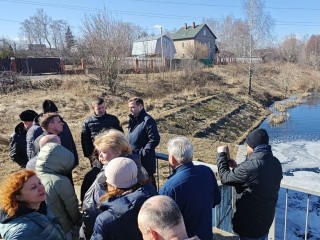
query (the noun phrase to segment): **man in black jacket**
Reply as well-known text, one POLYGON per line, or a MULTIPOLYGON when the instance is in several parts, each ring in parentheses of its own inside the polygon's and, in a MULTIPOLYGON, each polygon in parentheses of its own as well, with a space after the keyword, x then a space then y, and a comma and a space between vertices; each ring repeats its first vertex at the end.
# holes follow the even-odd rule
POLYGON ((269 142, 269 136, 265 129, 256 129, 249 134, 246 140, 247 144, 247 160, 230 170, 228 164, 232 162, 227 158, 228 146, 222 146, 218 147, 217 164, 220 177, 223 184, 234 186, 237 194, 236 203, 236 210, 232 219, 233 229, 240 237, 240 239, 251 239, 262 240, 266 239, 275 214, 275 209, 278 197, 278 193, 282 176, 282 168, 278 159, 273 156, 269 142))
POLYGON ((94 98, 91 104, 94 114, 86 118, 83 123, 81 135, 81 141, 83 152, 85 157, 89 158, 91 165, 96 160, 94 154, 93 156, 94 151, 94 147, 93 142, 95 136, 104 130, 112 128, 123 132, 119 119, 116 116, 106 113, 106 105, 104 100, 101 96, 96 98, 94 98))
MULTIPOLYGON (((45 100, 43 103, 42 107, 43 109, 43 113, 42 113, 35 118, 34 119, 32 127, 28 130, 26 140, 27 138, 27 152, 28 158, 29 160, 36 156, 39 150, 39 146, 35 146, 35 140, 41 135, 43 135, 43 131, 44 131, 40 126, 39 120, 43 117, 43 115, 50 113, 54 114, 58 114, 58 109, 54 102, 50 100, 45 100), (37 147, 37 152, 36 150, 37 147)), ((61 116, 60 115, 61 120, 63 123, 63 130, 59 135, 62 145, 73 153, 75 158, 75 166, 79 164, 79 160, 77 151, 75 143, 70 129, 67 123, 63 120, 61 116)), ((39 138, 36 144, 38 145, 40 140, 39 138)))
POLYGON ((21 112, 19 116, 21 121, 15 128, 15 132, 11 135, 10 140, 9 148, 10 158, 18 164, 21 166, 19 167, 25 168, 28 161, 28 159, 26 149, 26 135, 28 130, 32 125, 34 118, 38 115, 35 111, 31 110, 26 110, 22 112, 21 112))
POLYGON ((144 103, 142 99, 137 97, 134 97, 128 100, 128 105, 130 113, 129 116, 128 135, 128 139, 130 144, 132 148, 133 154, 137 154, 141 157, 141 161, 142 165, 146 170, 150 178, 154 180, 153 174, 155 173, 156 169, 155 149, 158 145, 160 141, 160 136, 157 128, 156 121, 148 114, 146 112, 144 108, 144 103))

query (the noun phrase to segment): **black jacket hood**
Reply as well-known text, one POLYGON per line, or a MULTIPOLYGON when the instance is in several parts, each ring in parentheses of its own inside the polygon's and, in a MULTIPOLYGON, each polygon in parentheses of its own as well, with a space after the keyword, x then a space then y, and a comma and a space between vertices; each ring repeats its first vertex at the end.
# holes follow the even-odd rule
POLYGON ((15 129, 15 133, 19 135, 22 134, 26 134, 27 131, 24 127, 24 126, 23 122, 21 122, 17 125, 16 125, 15 129))

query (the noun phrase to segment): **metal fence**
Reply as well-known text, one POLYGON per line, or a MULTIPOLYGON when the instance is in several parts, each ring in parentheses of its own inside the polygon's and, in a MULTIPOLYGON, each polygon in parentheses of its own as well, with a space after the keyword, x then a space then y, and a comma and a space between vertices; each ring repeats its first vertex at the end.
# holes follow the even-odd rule
MULTIPOLYGON (((234 205, 235 199, 235 192, 233 188, 229 186, 223 185, 218 181, 219 186, 221 195, 221 201, 220 205, 216 206, 213 212, 213 226, 225 231, 232 233, 232 228, 231 219, 236 206, 234 205)), ((303 239, 308 240, 308 231, 310 199, 311 196, 320 196, 320 189, 316 190, 310 190, 288 184, 281 184, 281 188, 285 190, 285 204, 284 217, 283 240, 290 240, 287 235, 287 231, 288 211, 289 207, 288 202, 288 195, 289 191, 298 192, 307 196, 306 210, 305 217, 304 234, 303 239)), ((171 169, 168 163, 160 167, 160 161, 168 161, 168 155, 161 153, 156 153, 157 163, 157 172, 156 177, 158 189, 159 189, 161 180, 160 176, 161 176, 164 171, 170 174, 171 169)), ((276 224, 276 217, 269 231, 268 240, 276 240, 276 230, 277 222, 276 224)), ((194 161, 194 164, 202 164, 207 166, 211 168, 217 177, 217 165, 207 164, 202 162, 194 161)), ((319 216, 318 223, 320 229, 320 216, 319 216)), ((320 239, 319 235, 316 239, 320 239)), ((276 216, 278 213, 276 210, 276 216)))

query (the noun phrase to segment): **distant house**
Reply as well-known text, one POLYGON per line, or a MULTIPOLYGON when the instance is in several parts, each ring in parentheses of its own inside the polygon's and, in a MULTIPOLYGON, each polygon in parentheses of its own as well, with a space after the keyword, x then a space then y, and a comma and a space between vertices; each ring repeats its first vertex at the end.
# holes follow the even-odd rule
POLYGON ((46 45, 44 44, 28 44, 28 50, 30 51, 45 52, 46 50, 46 45))
POLYGON ((166 58, 172 59, 173 58, 175 53, 176 53, 174 45, 172 39, 165 35, 161 36, 162 35, 157 35, 159 36, 144 37, 137 40, 133 42, 132 56, 139 57, 137 56, 152 57, 161 57, 162 55, 162 50, 163 48, 163 57, 166 58), (162 49, 161 47, 161 38, 162 39, 162 49))
POLYGON ((215 40, 217 39, 214 34, 206 24, 201 24, 197 25, 193 21, 192 26, 188 26, 185 22, 185 26, 180 28, 174 35, 172 38, 175 46, 176 52, 175 58, 185 59, 186 58, 190 58, 193 56, 190 52, 190 47, 195 47, 197 43, 204 44, 208 47, 208 54, 207 59, 214 60, 216 49, 215 40))

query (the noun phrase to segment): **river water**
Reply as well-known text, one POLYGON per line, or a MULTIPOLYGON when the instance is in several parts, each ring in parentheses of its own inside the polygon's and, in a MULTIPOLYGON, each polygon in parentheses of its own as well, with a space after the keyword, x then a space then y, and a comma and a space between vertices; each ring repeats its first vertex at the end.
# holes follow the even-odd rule
MULTIPOLYGON (((282 165, 284 176, 282 183, 317 191, 320 191, 320 99, 320 95, 315 94, 305 100, 303 104, 288 110, 289 118, 287 122, 277 127, 273 127, 268 124, 268 117, 260 126, 268 131, 274 155, 279 159, 282 165)), ((288 206, 289 206, 288 215, 287 229, 286 233, 289 240, 304 239, 304 233, 306 216, 307 196, 293 191, 289 191, 289 195, 288 206)), ((315 196, 311 196, 309 210, 308 239, 320 239, 320 197, 315 196)), ((283 239, 284 233, 284 218, 285 192, 281 190, 279 196, 277 211, 276 239, 283 239)))

